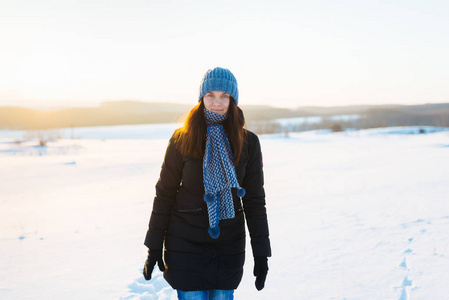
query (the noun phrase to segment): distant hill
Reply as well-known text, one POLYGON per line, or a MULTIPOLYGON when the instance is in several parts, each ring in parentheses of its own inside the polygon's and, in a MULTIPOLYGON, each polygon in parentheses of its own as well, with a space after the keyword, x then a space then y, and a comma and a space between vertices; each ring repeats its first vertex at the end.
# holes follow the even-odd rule
MULTIPOLYGON (((49 111, 18 107, 0 107, 0 128, 7 129, 43 129, 72 127, 99 126, 135 124, 172 123, 181 121, 194 105, 170 103, 154 103, 134 101, 111 101, 102 103, 99 107, 81 108, 73 108, 49 111)), ((246 119, 263 120, 284 117, 293 117, 298 115, 298 113, 287 109, 277 108, 266 106, 244 106, 245 115, 246 119)))
POLYGON ((13 129, 43 129, 73 127, 98 126, 133 124, 170 123, 179 121, 188 109, 187 105, 177 104, 148 103, 133 101, 125 101, 121 102, 105 102, 98 107, 88 108, 74 108, 51 111, 40 110, 18 107, 0 107, 0 128, 13 129))
MULTIPOLYGON (((99 107, 81 108, 73 108, 49 111, 18 107, 0 107, 0 129, 19 129, 24 130, 74 127, 137 124, 166 123, 180 122, 192 107, 192 105, 169 103, 156 103, 133 101, 111 101, 102 103, 99 107)), ((357 128, 364 128, 394 126, 421 125, 449 127, 449 103, 441 104, 409 105, 365 105, 334 107, 299 107, 295 109, 278 108, 269 106, 241 105, 247 123, 256 122, 270 122, 279 118, 286 118, 316 116, 324 117, 338 115, 360 115, 359 120, 346 124, 340 124, 343 128, 351 126, 357 128)), ((328 122, 320 124, 315 124, 313 128, 329 128, 332 124, 328 122)))
POLYGON ((312 115, 329 115, 352 114, 364 114, 368 113, 372 111, 393 111, 405 113, 437 113, 441 112, 445 110, 449 110, 449 103, 439 103, 437 104, 409 105, 362 105, 346 106, 324 107, 315 107, 309 106, 299 107, 295 109, 295 111, 312 115))

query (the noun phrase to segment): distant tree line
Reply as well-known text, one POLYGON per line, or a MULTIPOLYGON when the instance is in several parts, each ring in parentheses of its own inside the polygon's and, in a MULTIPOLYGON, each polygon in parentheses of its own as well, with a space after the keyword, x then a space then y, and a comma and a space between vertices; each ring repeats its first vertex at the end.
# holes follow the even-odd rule
POLYGON ((329 129, 333 131, 342 131, 346 129, 353 129, 358 130, 362 129, 386 127, 405 126, 424 126, 449 127, 449 104, 444 105, 437 105, 437 109, 424 109, 420 110, 410 106, 407 110, 405 107, 399 108, 371 108, 365 111, 359 112, 359 118, 355 118, 350 120, 341 120, 337 121, 328 115, 322 115, 321 122, 300 122, 293 124, 283 125, 275 120, 261 121, 254 121, 247 124, 249 129, 259 134, 297 132, 322 129, 329 129))
POLYGON ((172 123, 177 122, 181 119, 183 114, 179 112, 161 111, 140 113, 136 112, 123 112, 105 109, 101 107, 95 108, 74 108, 56 111, 47 111, 16 107, 2 107, 0 110, 0 129, 24 130, 47 129, 74 127, 101 126, 133 124, 167 123, 172 123))
MULTIPOLYGON (((243 106, 247 128, 257 133, 273 133, 296 132, 319 129, 330 129, 336 131, 348 129, 360 129, 397 126, 426 126, 449 127, 449 103, 441 104, 407 105, 352 106, 342 107, 302 107, 295 109, 278 108, 267 106, 243 106), (321 117, 321 122, 299 122, 286 126, 275 120, 282 118, 308 117, 321 117), (335 120, 334 115, 358 115, 358 118, 335 120)), ((27 130, 65 128, 70 127, 103 126, 132 124, 171 123, 182 121, 187 112, 191 109, 192 105, 165 103, 150 103, 135 101, 116 101, 102 103, 100 107, 84 108, 74 108, 49 111, 18 107, 0 107, 0 129, 27 130)))

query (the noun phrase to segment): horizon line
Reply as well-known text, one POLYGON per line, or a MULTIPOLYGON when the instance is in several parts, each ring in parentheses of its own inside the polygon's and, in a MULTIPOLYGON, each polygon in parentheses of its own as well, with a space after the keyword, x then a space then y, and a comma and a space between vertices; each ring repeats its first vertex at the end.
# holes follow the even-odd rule
MULTIPOLYGON (((25 108, 37 110, 58 110, 78 108, 93 108, 100 107, 106 103, 120 102, 125 103, 127 102, 132 103, 155 104, 176 105, 181 105, 190 106, 190 104, 179 102, 160 101, 154 100, 155 101, 132 100, 107 100, 103 101, 97 102, 92 105, 86 105, 86 102, 83 102, 77 105, 70 104, 62 105, 40 105, 12 104, 0 104, 0 108, 12 107, 17 108, 25 108)), ((258 106, 263 107, 272 107, 282 109, 296 110, 300 108, 335 108, 373 106, 419 106, 426 105, 449 104, 449 100, 448 102, 426 102, 405 104, 393 103, 372 104, 370 103, 348 104, 336 105, 299 105, 294 107, 290 106, 284 106, 264 104, 245 104, 239 106, 243 107, 254 107, 258 106)), ((196 105, 191 104, 192 108, 196 105)))

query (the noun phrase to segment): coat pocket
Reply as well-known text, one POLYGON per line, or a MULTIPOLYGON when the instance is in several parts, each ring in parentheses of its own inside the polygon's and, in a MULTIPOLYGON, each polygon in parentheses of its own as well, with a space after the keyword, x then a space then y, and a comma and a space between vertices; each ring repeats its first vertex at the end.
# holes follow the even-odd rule
POLYGON ((197 208, 195 209, 177 209, 175 210, 179 213, 188 213, 197 214, 201 214, 203 210, 202 208, 197 208))

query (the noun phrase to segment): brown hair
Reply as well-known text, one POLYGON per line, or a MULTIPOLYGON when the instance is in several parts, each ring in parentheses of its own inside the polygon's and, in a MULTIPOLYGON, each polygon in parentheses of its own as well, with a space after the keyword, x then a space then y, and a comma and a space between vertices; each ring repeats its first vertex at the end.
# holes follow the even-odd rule
MULTIPOLYGON (((204 115, 204 105, 202 99, 189 113, 187 116, 183 126, 175 132, 175 140, 177 147, 182 154, 197 159, 202 159, 205 151, 205 144, 207 132, 207 128, 204 115)), ((246 132, 244 129, 245 122, 242 110, 235 104, 235 100, 231 96, 228 112, 228 117, 222 124, 231 147, 234 157, 233 165, 237 165, 241 155, 244 142, 246 141, 246 132)))

